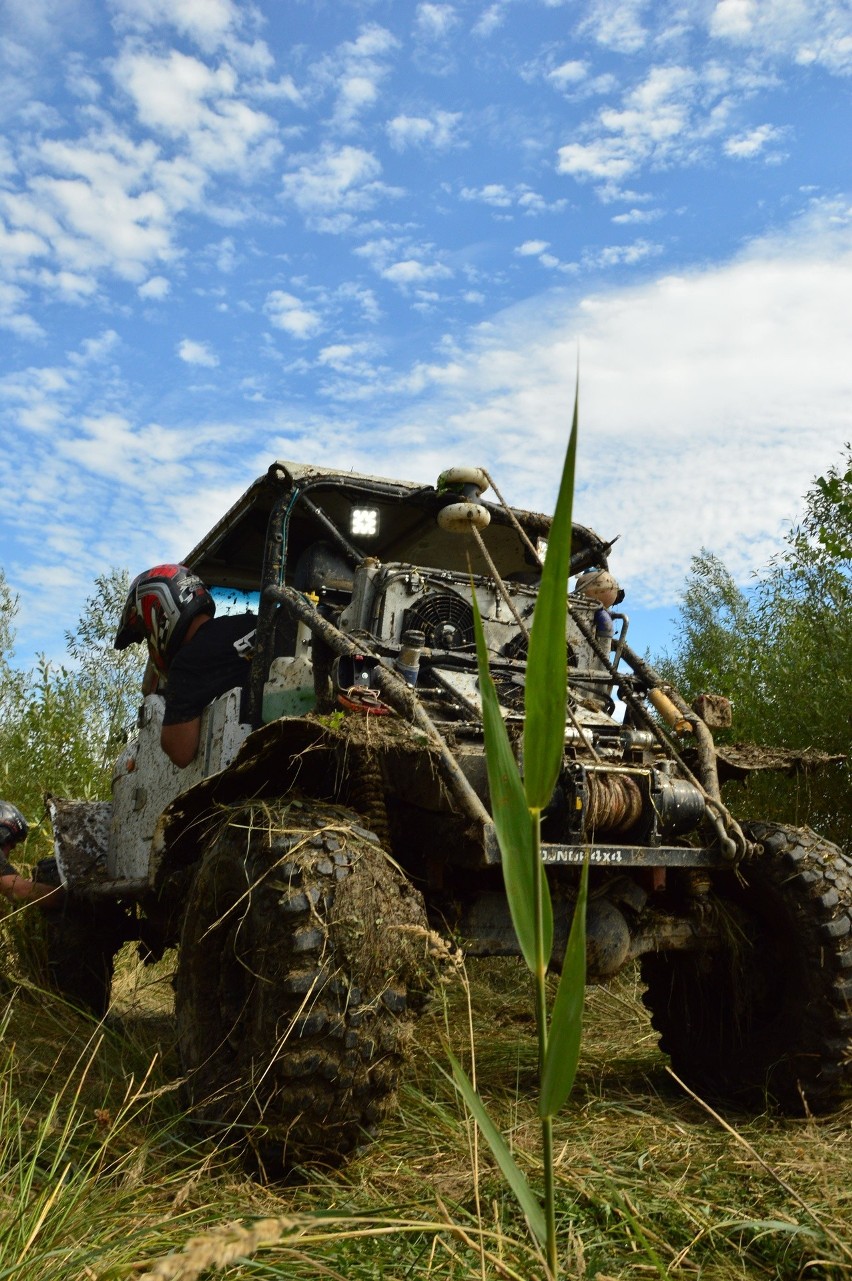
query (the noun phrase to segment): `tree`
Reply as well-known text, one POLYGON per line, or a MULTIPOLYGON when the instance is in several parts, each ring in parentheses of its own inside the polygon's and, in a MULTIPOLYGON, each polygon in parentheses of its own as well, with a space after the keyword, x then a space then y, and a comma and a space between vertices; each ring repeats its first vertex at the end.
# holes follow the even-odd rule
MULTIPOLYGON (((848 640, 852 606, 852 451, 848 445, 841 463, 816 479, 805 497, 805 517, 787 535, 784 548, 747 593, 739 589, 719 559, 706 551, 694 560, 681 605, 678 648, 662 665, 690 699, 707 688, 730 696, 734 705, 734 726, 728 737, 801 750, 811 748, 832 754, 849 752, 849 726, 852 721, 852 649, 848 640)), ((751 783, 747 794, 731 802, 749 817, 773 816, 792 822, 808 822, 842 844, 852 828, 852 771, 847 765, 793 778, 762 778, 751 783)))
POLYGON ((95 592, 86 599, 76 629, 65 633, 68 652, 76 664, 75 683, 79 691, 88 701, 87 734, 101 745, 102 751, 109 761, 126 737, 135 717, 141 681, 147 655, 144 646, 130 646, 121 651, 115 650, 113 643, 129 589, 129 576, 126 570, 112 569, 106 574, 98 575, 94 582, 95 592))
POLYGON ((691 572, 681 601, 678 628, 678 647, 673 658, 665 660, 661 665, 683 690, 697 693, 707 688, 734 698, 747 684, 746 675, 751 669, 755 624, 748 597, 738 588, 729 572, 720 559, 706 549, 692 559, 691 572))
MULTIPOLYGON (((16 670, 11 661, 15 640, 14 623, 17 601, 0 571, 0 795, 18 806, 30 821, 39 822, 44 812, 43 798, 46 792, 82 799, 109 798, 111 766, 137 705, 145 656, 138 646, 120 654, 111 647, 127 591, 128 575, 115 569, 95 580, 95 592, 86 600, 76 628, 66 634, 70 663, 57 665, 40 655, 30 671, 16 670)), ((36 834, 27 846, 30 862, 51 851, 45 824, 42 839, 36 834)))
POLYGON ((0 568, 0 666, 5 676, 13 655, 15 634, 14 622, 18 609, 18 597, 12 593, 7 581, 4 571, 0 568))
MULTIPOLYGON (((21 675, 12 666, 15 635, 14 621, 18 611, 18 599, 9 586, 4 572, 0 568, 0 743, 2 743, 2 726, 7 722, 15 704, 21 675)), ((0 771, 2 771, 2 756, 0 756, 0 771)))

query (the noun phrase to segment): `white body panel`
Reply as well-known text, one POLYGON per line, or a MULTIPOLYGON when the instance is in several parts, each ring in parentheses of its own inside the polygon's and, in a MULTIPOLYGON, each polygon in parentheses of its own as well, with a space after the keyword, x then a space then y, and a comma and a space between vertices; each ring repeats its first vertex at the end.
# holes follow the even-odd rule
POLYGON ((107 861, 108 877, 113 878, 144 879, 148 874, 151 844, 157 821, 165 807, 178 795, 210 775, 219 772, 230 764, 251 728, 239 721, 241 690, 235 689, 222 695, 206 708, 202 717, 200 745, 195 758, 184 770, 173 765, 160 746, 164 701, 159 695, 148 695, 142 704, 138 737, 127 745, 115 765, 112 786, 112 820, 107 861))

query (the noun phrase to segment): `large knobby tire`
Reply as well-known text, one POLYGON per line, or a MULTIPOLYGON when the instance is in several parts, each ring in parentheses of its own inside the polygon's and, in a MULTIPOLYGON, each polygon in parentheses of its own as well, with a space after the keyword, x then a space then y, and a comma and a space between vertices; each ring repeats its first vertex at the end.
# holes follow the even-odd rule
MULTIPOLYGON (((110 901, 94 902, 84 900, 69 893, 56 905, 43 909, 43 926, 46 943, 46 984, 69 1003, 101 1019, 109 1008, 115 956, 122 944, 134 934, 127 913, 119 904, 110 901)), ((49 858, 40 861, 36 869, 36 879, 46 884, 61 885, 55 859, 49 858)))
POLYGON ((350 811, 326 803, 289 801, 271 807, 259 804, 231 813, 202 860, 188 897, 176 978, 176 1010, 179 1047, 194 1115, 231 1137, 242 1132, 267 1172, 276 1173, 298 1164, 337 1164, 390 1109, 411 1032, 408 988, 422 985, 425 913, 421 897, 350 811))
POLYGON ((89 905, 72 903, 45 914, 47 934, 47 961, 49 986, 71 1004, 99 1018, 103 1018, 109 1008, 115 955, 125 936, 115 929, 116 924, 111 915, 100 913, 89 905))
POLYGON ((759 823, 745 825, 748 838, 764 846, 764 853, 713 882, 719 939, 708 952, 647 955, 641 965, 647 988, 644 999, 675 1073, 704 1096, 750 1108, 774 1105, 791 1114, 830 1111, 852 1092, 852 862, 835 846, 807 829, 759 823))

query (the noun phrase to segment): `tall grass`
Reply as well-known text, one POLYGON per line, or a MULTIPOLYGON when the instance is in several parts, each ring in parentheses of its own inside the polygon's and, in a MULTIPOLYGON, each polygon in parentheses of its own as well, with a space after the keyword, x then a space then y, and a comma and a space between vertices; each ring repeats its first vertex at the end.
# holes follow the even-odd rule
MULTIPOLYGON (((188 1243, 201 1236, 208 1259, 234 1241, 243 1257, 203 1272, 206 1281, 265 1281, 338 1276, 350 1281, 472 1281, 482 1277, 527 1279, 541 1270, 518 1208, 487 1148, 471 1166, 469 1124, 443 1071, 446 1027, 457 1047, 468 1042, 468 1008, 472 1009, 479 1091, 532 1183, 542 1178, 536 1099, 537 1049, 525 968, 514 961, 470 963, 470 998, 455 984, 423 1014, 398 1112, 343 1170, 307 1173, 291 1186, 268 1188, 246 1178, 236 1156, 202 1140, 181 1111, 176 1093, 173 1030, 163 1003, 169 986, 163 971, 135 992, 125 978, 119 1007, 103 1027, 75 1014, 53 997, 16 989, 0 1024, 4 1087, 0 1104, 0 1276, 37 1281, 138 1281, 168 1259, 174 1272, 188 1243), (234 1222, 243 1230, 265 1225, 272 1240, 256 1247, 233 1231, 234 1222)), ((675 1281, 739 1281, 743 1278, 843 1278, 851 1271, 838 1241, 849 1241, 852 1108, 820 1121, 726 1116, 731 1134, 671 1080, 641 1003, 637 976, 631 971, 611 986, 587 988, 584 1037, 572 1100, 554 1122, 555 1204, 563 1268, 581 1281, 637 1281, 666 1274, 675 1281)))

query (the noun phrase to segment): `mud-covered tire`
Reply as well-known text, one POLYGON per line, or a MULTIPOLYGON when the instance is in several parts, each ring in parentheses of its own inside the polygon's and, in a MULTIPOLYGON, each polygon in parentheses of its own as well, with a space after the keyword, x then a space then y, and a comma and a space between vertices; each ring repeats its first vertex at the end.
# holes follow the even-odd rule
MULTIPOLYGON (((130 935, 126 913, 118 904, 110 902, 93 903, 68 895, 58 905, 43 910, 47 985, 69 1003, 101 1019, 109 1009, 115 954, 130 935)), ((44 884, 61 885, 54 858, 40 860, 35 870, 35 878, 44 884)))
POLYGON ((763 845, 764 853, 715 881, 713 888, 718 934, 714 948, 700 953, 679 952, 648 955, 642 961, 646 1005, 676 1074, 705 1097, 754 1108, 774 1105, 792 1114, 829 1111, 852 1093, 852 862, 836 847, 809 830, 755 822, 745 827, 748 838, 763 845))
POLYGON ((114 968, 114 958, 117 948, 103 939, 103 926, 94 913, 76 905, 69 906, 54 913, 47 923, 47 965, 49 986, 71 1004, 99 1018, 104 1016, 109 1006, 114 968))
POLYGON ((409 985, 421 984, 426 920, 422 899, 352 812, 327 804, 293 801, 271 807, 258 805, 231 814, 203 858, 189 894, 176 974, 176 1010, 178 1041, 193 1114, 231 1137, 242 1132, 268 1173, 304 1164, 336 1165, 378 1123, 391 1106, 410 1036, 409 985))

